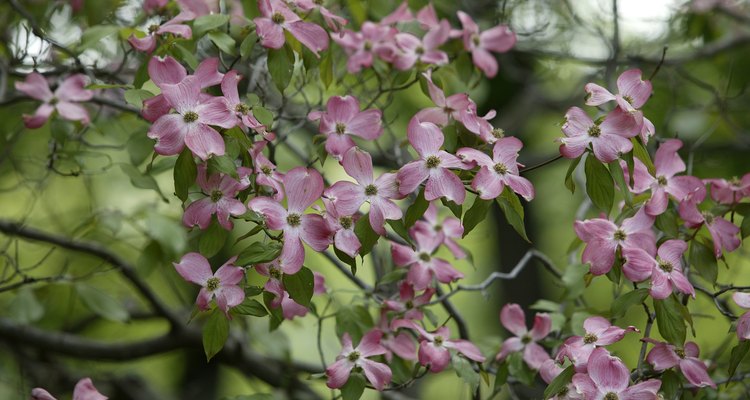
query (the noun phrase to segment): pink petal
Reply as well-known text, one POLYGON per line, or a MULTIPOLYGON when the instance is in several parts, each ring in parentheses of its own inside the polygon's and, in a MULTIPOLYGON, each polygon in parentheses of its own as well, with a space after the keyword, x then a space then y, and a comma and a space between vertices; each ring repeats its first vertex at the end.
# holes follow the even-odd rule
POLYGON ((32 389, 31 394, 32 400, 57 400, 56 398, 52 396, 49 392, 44 389, 40 388, 36 388, 32 389))
POLYGON ((361 185, 366 186, 373 182, 373 174, 372 159, 370 154, 355 147, 347 151, 342 158, 342 165, 345 171, 361 185))
POLYGON ((432 277, 431 270, 421 263, 417 262, 412 264, 407 274, 406 280, 413 285, 416 290, 423 290, 430 286, 432 282, 432 277))
POLYGON ((531 337, 534 341, 538 341, 546 337, 550 333, 551 329, 551 320, 548 314, 544 313, 536 313, 533 326, 530 332, 531 337))
POLYGON ((651 82, 642 80, 642 72, 638 69, 631 69, 623 72, 617 79, 617 86, 620 94, 624 96, 628 96, 633 107, 637 109, 641 108, 650 97, 652 90, 652 86, 651 82))
POLYGON ((309 49, 317 56, 319 51, 322 51, 327 49, 329 45, 329 40, 328 35, 324 29, 315 24, 303 21, 297 21, 285 24, 285 27, 305 46, 309 49))
POLYGON ((397 178, 399 185, 399 193, 403 195, 407 195, 413 192, 423 182, 429 177, 429 171, 425 166, 424 161, 419 160, 410 162, 402 167, 397 174, 397 178))
POLYGON ((619 398, 622 400, 649 400, 658 398, 658 390, 661 386, 661 381, 657 379, 649 379, 651 380, 644 381, 629 387, 619 394, 619 398))
POLYGON ((444 260, 436 258, 432 258, 433 267, 433 271, 438 281, 442 283, 449 283, 455 281, 464 277, 463 273, 455 269, 451 264, 444 260))
POLYGON ((593 240, 587 244, 582 255, 582 261, 591 265, 590 272, 595 275, 602 275, 608 273, 612 266, 615 258, 616 244, 611 241, 599 240, 593 240))
POLYGON ((226 286, 237 285, 241 281, 244 276, 244 270, 231 264, 237 258, 234 257, 221 266, 214 275, 217 278, 219 278, 221 286, 226 286))
POLYGON ((52 105, 47 103, 43 103, 38 107, 33 115, 23 115, 24 124, 27 128, 31 129, 35 129, 40 127, 44 125, 47 121, 56 108, 52 105))
POLYGON ((384 227, 385 220, 397 220, 402 218, 403 214, 401 209, 396 204, 389 200, 379 197, 371 201, 369 219, 371 226, 375 232, 383 236, 386 234, 384 227))
POLYGON ((353 231, 343 229, 335 233, 334 243, 337 248, 345 253, 351 257, 355 257, 361 247, 361 243, 353 231))
POLYGON ((506 25, 499 25, 485 31, 480 34, 480 46, 485 49, 491 51, 501 53, 509 51, 516 43, 516 35, 506 25))
MULTIPOLYGON (((327 117, 331 119, 331 125, 335 125, 335 123, 344 123, 346 124, 357 116, 360 111, 359 101, 353 96, 332 96, 328 101, 326 105, 327 109, 327 117)), ((335 130, 334 126, 331 127, 335 130)))
POLYGON ((298 233, 293 230, 285 230, 284 235, 284 241, 280 258, 284 261, 282 265, 283 273, 292 275, 298 272, 301 268, 304 262, 305 252, 303 245, 298 233))
POLYGON ((498 70, 498 66, 497 62, 495 58, 492 54, 485 50, 481 48, 474 48, 472 52, 472 60, 475 66, 482 70, 488 78, 492 78, 496 75, 498 70))
POLYGON ((186 126, 188 127, 184 140, 188 148, 197 156, 204 160, 206 160, 213 155, 220 156, 225 154, 225 144, 220 134, 215 130, 207 125, 200 123, 190 123, 186 126))
POLYGON ((347 123, 347 130, 353 134, 368 140, 374 140, 381 136, 383 130, 381 125, 382 121, 382 111, 375 109, 369 109, 359 113, 347 123))
POLYGON ((455 349, 462 354, 467 358, 480 363, 485 361, 485 358, 477 346, 467 340, 460 340, 451 340, 444 342, 445 347, 455 349))
POLYGON ((685 171, 686 167, 684 163, 677 152, 683 145, 679 139, 669 139, 660 145, 655 154, 654 163, 657 176, 663 176, 669 178, 680 172, 685 171))
POLYGON ((599 347, 592 352, 588 362, 588 371, 591 378, 598 388, 604 393, 609 392, 619 393, 628 387, 630 374, 628 369, 619 358, 611 356, 605 348, 599 347))
POLYGON ((619 158, 621 154, 624 154, 632 150, 632 142, 622 136, 611 134, 604 134, 603 132, 601 136, 592 140, 592 145, 594 154, 597 159, 605 163, 611 162, 619 158))
POLYGON ((362 187, 351 182, 345 181, 339 181, 332 186, 326 189, 324 196, 331 200, 335 205, 337 211, 342 215, 346 215, 353 214, 359 211, 360 206, 364 203, 366 198, 362 187))
POLYGON ((585 399, 596 399, 599 394, 599 391, 596 384, 594 382, 589 376, 583 373, 576 373, 572 379, 572 383, 575 388, 577 393, 583 394, 585 399))
POLYGON ((216 204, 209 198, 203 198, 192 203, 186 208, 182 219, 184 226, 191 227, 198 225, 200 229, 206 229, 210 225, 211 217, 216 211, 216 204))
POLYGON ((673 292, 671 280, 670 282, 669 275, 660 269, 656 268, 653 273, 651 285, 650 294, 654 299, 664 299, 668 297, 673 292))
POLYGON ((227 314, 230 308, 234 307, 242 303, 245 297, 245 293, 243 289, 238 286, 232 285, 234 286, 225 286, 218 289, 216 295, 216 299, 217 307, 227 314))
POLYGON ((203 60, 197 67, 193 76, 199 83, 201 88, 205 88, 219 84, 223 79, 225 75, 218 71, 220 60, 216 57, 211 57, 203 60))
POLYGON ((561 154, 566 158, 573 159, 580 157, 585 151, 592 138, 587 135, 581 135, 583 136, 578 136, 562 138, 560 140, 563 144, 561 145, 559 150, 561 154))
POLYGON ((607 102, 615 100, 615 96, 606 89, 596 84, 592 83, 585 84, 584 90, 586 91, 587 95, 585 104, 591 106, 598 106, 607 102))
POLYGON ((55 92, 55 96, 62 101, 73 102, 84 102, 90 100, 93 96, 93 91, 86 89, 84 89, 87 84, 88 78, 82 74, 75 74, 65 79, 57 89, 55 92))
POLYGON ((417 261, 418 257, 412 248, 407 246, 396 243, 391 243, 391 254, 395 265, 400 266, 404 266, 409 265, 417 261))
POLYGON ((324 250, 328 247, 332 240, 332 233, 324 219, 320 215, 306 214, 301 217, 301 226, 302 230, 300 236, 302 240, 315 250, 319 252, 324 250))
POLYGON ((673 349, 673 347, 662 342, 658 342, 649 353, 646 358, 646 361, 652 365, 658 371, 669 369, 679 364, 680 359, 673 349))
POLYGON ((594 124, 590 117, 579 107, 572 107, 567 112, 565 116, 565 122, 562 126, 562 132, 568 137, 584 136, 588 137, 588 131, 594 124))
POLYGON ((84 378, 78 381, 74 389, 73 396, 73 400, 106 400, 109 398, 98 392, 98 391, 94 386, 92 380, 89 378, 84 378))
POLYGON ((692 357, 687 357, 679 361, 679 368, 687 380, 694 385, 700 387, 709 387, 716 388, 716 385, 707 373, 707 367, 702 361, 692 357))
POLYGON ((59 101, 55 106, 60 116, 65 119, 73 121, 80 121, 84 124, 88 124, 90 122, 90 118, 86 109, 82 106, 78 104, 70 102, 64 101, 59 101))
POLYGON ((172 107, 163 95, 161 94, 150 98, 143 101, 143 108, 141 112, 142 116, 147 120, 151 122, 155 122, 157 120, 162 116, 168 114, 172 107))
POLYGON ((283 28, 279 25, 275 23, 269 18, 262 18, 260 17, 253 20, 256 25, 256 31, 258 36, 261 40, 261 45, 266 48, 279 49, 284 45, 285 41, 283 28))
POLYGON ((594 316, 586 319, 583 324, 583 329, 587 332, 598 336, 599 335, 604 332, 612 326, 610 322, 606 318, 598 316, 594 316))
POLYGON ((735 303, 739 306, 743 308, 750 309, 750 293, 736 292, 734 293, 733 293, 732 297, 735 303))
POLYGON ((550 359, 549 355, 539 344, 532 342, 527 344, 524 350, 524 355, 523 357, 528 366, 535 370, 539 370, 544 362, 550 359))
POLYGON ((179 263, 173 263, 177 271, 185 280, 199 285, 204 286, 209 278, 214 277, 207 259, 199 253, 192 252, 183 256, 179 263))
POLYGON ((337 361, 326 369, 326 374, 328 377, 326 384, 330 389, 338 389, 345 385, 349 377, 354 364, 350 362, 347 358, 342 358, 337 361))
POLYGON ((367 359, 363 359, 360 361, 364 374, 377 391, 382 391, 386 385, 390 383, 392 376, 391 370, 387 365, 367 359))
POLYGON ((418 359, 423 366, 429 366, 429 370, 434 373, 439 372, 446 368, 450 361, 450 353, 445 347, 436 347, 433 343, 425 341, 421 341, 418 355, 418 359))
POLYGON ((182 81, 187 76, 187 72, 183 66, 175 59, 169 56, 164 58, 158 57, 153 57, 149 60, 148 69, 149 76, 156 85, 160 87, 165 84, 176 84, 182 81))
POLYGON ((187 128, 181 115, 177 114, 168 114, 159 118, 151 127, 148 132, 148 137, 157 140, 154 150, 159 154, 166 155, 175 155, 181 152, 185 144, 184 139, 187 132, 187 128))
POLYGON ((534 187, 531 182, 527 179, 518 175, 506 174, 505 177, 508 184, 514 192, 520 195, 527 201, 531 201, 535 196, 535 191, 534 187))
POLYGON ((443 197, 453 201, 458 204, 462 204, 466 195, 466 191, 463 184, 458 176, 446 168, 435 168, 430 174, 426 184, 424 193, 426 201, 431 201, 443 197))
POLYGON ((709 224, 706 225, 712 238, 714 246, 715 254, 717 258, 721 257, 723 247, 728 253, 740 247, 741 241, 738 236, 740 232, 740 228, 728 221, 720 217, 714 217, 713 221, 709 224))
POLYGON ((302 167, 297 167, 287 172, 283 179, 283 181, 288 202, 288 209, 290 213, 301 213, 321 197, 324 186, 322 176, 315 170, 302 167))
POLYGON ((746 312, 738 319, 736 329, 736 333, 739 340, 750 340, 750 312, 746 312))
POLYGON ((428 122, 422 122, 415 118, 412 118, 409 123, 407 130, 408 141, 421 157, 436 154, 444 142, 444 138, 441 130, 435 124, 428 122))
POLYGON ((213 97, 206 101, 202 101, 200 105, 196 106, 194 111, 199 114, 198 122, 209 125, 213 125, 228 129, 237 125, 237 118, 235 114, 229 110, 227 102, 223 97, 213 97))
POLYGON ((602 134, 616 135, 621 137, 628 138, 636 136, 640 131, 641 124, 629 113, 618 107, 606 115, 605 120, 600 125, 602 134))
POLYGON ((482 167, 476 175, 472 183, 472 188, 477 191, 481 199, 489 200, 497 198, 502 192, 504 188, 504 180, 496 173, 486 167, 482 167))
POLYGON ((659 257, 668 262, 674 265, 679 266, 681 265, 681 260, 682 256, 687 249, 687 243, 681 240, 672 239, 665 242, 660 246, 657 253, 659 257))
POLYGON ((30 97, 44 102, 48 102, 52 99, 53 95, 49 87, 47 79, 42 75, 36 72, 32 72, 22 81, 15 81, 15 89, 30 97))
POLYGON ((387 351, 380 343, 383 336, 383 332, 378 329, 373 329, 363 336, 357 348, 360 353, 362 357, 369 357, 383 354, 387 351))
POLYGON ((630 249, 623 249, 622 254, 626 261, 622 267, 624 275, 632 282, 640 282, 648 279, 651 275, 653 270, 656 266, 655 260, 647 253, 641 249, 636 248, 634 249, 628 248, 630 249))
POLYGON ((528 332, 526 325, 524 312, 518 304, 508 303, 501 309, 500 320, 503 326, 515 335, 521 337, 527 334, 528 332))
POLYGON ((505 340, 502 345, 500 351, 496 357, 496 361, 503 361, 507 356, 511 354, 522 350, 525 346, 519 337, 512 337, 505 340))

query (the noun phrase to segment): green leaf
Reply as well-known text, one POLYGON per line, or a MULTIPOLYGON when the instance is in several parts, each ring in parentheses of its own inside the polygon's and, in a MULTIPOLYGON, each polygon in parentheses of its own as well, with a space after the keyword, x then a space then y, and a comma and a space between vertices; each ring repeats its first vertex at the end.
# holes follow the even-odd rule
POLYGON ((749 236, 750 236, 750 216, 744 216, 743 219, 741 226, 741 236, 743 239, 749 236))
POLYGON ((407 209, 404 220, 404 224, 406 229, 407 229, 414 225, 416 221, 423 217, 425 212, 429 206, 429 202, 425 199, 424 194, 424 187, 419 193, 413 204, 407 209))
POLYGON ((501 209, 504 215, 506 220, 524 240, 530 243, 531 242, 528 238, 525 230, 524 221, 524 210, 517 195, 512 192, 510 188, 506 186, 501 196, 497 198, 497 202, 501 209))
POLYGON ((452 357, 452 366, 457 376, 465 381, 469 385, 471 393, 475 393, 479 387, 480 383, 480 377, 479 373, 474 370, 470 362, 466 359, 458 354, 454 354, 452 357))
POLYGON ((462 205, 456 203, 443 197, 442 199, 441 197, 441 203, 449 209, 453 214, 456 218, 461 219, 462 217, 462 205))
POLYGON ((354 232, 361 244, 361 247, 358 254, 363 257, 371 252, 372 249, 381 236, 375 232, 370 225, 369 214, 367 214, 360 217, 357 221, 354 228, 354 232))
POLYGON ((411 243, 411 239, 409 236, 408 231, 404 224, 403 220, 387 220, 387 223, 394 231, 397 234, 403 239, 409 243, 411 243))
POLYGON ((258 242, 252 242, 246 249, 239 253, 237 260, 235 261, 235 265, 242 266, 251 265, 273 261, 280 254, 282 245, 277 242, 264 243, 258 242))
POLYGON ((236 55, 236 49, 235 47, 236 43, 234 39, 226 33, 218 31, 212 31, 207 34, 207 36, 221 51, 230 55, 236 55))
POLYGON ((343 306, 336 312, 336 321, 335 328, 336 334, 339 338, 345 333, 349 333, 354 343, 358 343, 364 334, 371 329, 374 324, 372 318, 367 310, 364 306, 358 305, 360 306, 343 306))
POLYGON ((646 288, 639 288, 641 289, 636 289, 618 297, 613 301, 611 308, 611 316, 614 318, 619 318, 625 315, 625 314, 630 307, 640 304, 648 297, 650 291, 646 288))
POLYGON ((698 240, 692 240, 690 246, 690 250, 689 255, 690 265, 705 279, 712 284, 716 283, 718 272, 718 267, 712 246, 710 247, 698 240))
POLYGON ((407 275, 408 269, 404 268, 397 268, 387 273, 378 281, 378 285, 383 285, 400 281, 407 275))
POLYGON ((230 233, 220 225, 216 219, 213 219, 210 225, 206 230, 202 232, 199 244, 199 253, 208 258, 212 257, 218 253, 224 246, 230 233))
POLYGON ((593 204, 599 209, 609 215, 611 209, 614 202, 614 185, 611 174, 604 164, 598 161, 594 156, 587 155, 584 167, 586 178, 586 191, 593 204))
POLYGON ((679 235, 679 226, 675 212, 671 210, 666 210, 665 212, 656 217, 654 225, 660 230, 665 233, 668 237, 673 238, 677 238, 679 235))
POLYGON ((82 302, 89 310, 102 317, 109 320, 119 322, 124 322, 129 319, 129 315, 126 309, 115 299, 105 292, 91 286, 76 283, 75 288, 82 302))
POLYGON ((207 165, 207 174, 210 175, 216 173, 222 173, 230 176, 238 180, 237 168, 234 161, 230 156, 226 155, 218 156, 213 154, 209 159, 207 165))
POLYGON ((250 56, 255 45, 258 40, 258 36, 255 32, 251 32, 253 33, 248 34, 242 42, 240 46, 240 55, 242 60, 245 61, 250 56))
POLYGON ((738 366, 742 360, 747 354, 750 349, 750 341, 746 340, 741 340, 732 350, 729 364, 728 369, 728 376, 733 377, 735 373, 738 366))
POLYGON ((225 14, 209 14, 197 18, 193 21, 192 34, 193 37, 198 38, 202 36, 207 32, 220 27, 224 25, 229 22, 230 16, 225 14))
POLYGON ((548 399, 559 394, 562 390, 566 388, 568 384, 572 381, 572 378, 575 373, 575 366, 571 365, 564 369, 547 387, 544 391, 544 399, 548 399))
POLYGON ((675 400, 682 386, 680 377, 672 370, 667 370, 662 373, 660 379, 662 384, 659 390, 664 396, 664 400, 675 400))
POLYGON ((365 379, 361 374, 357 373, 352 373, 349 378, 346 384, 340 388, 342 400, 358 400, 362 395, 365 389, 365 379))
POLYGON ((269 314, 266 309, 258 300, 246 298, 242 303, 236 306, 231 309, 232 313, 243 315, 248 315, 258 317, 263 317, 269 314))
POLYGON ((478 224, 486 219, 489 208, 492 203, 492 200, 486 200, 482 199, 477 195, 471 207, 465 214, 462 223, 464 228, 463 237, 466 237, 478 224))
POLYGON ((565 186, 569 189, 571 193, 575 193, 576 187, 574 179, 573 174, 576 168, 580 162, 581 158, 579 158, 572 160, 568 169, 566 173, 565 180, 565 186))
POLYGON ((52 138, 61 143, 66 142, 69 137, 73 134, 74 128, 73 124, 69 121, 58 119, 53 119, 50 123, 50 131, 52 138))
POLYGON ((175 188, 175 195, 184 202, 188 197, 188 189, 196 182, 197 174, 197 168, 191 151, 186 147, 180 154, 177 159, 174 169, 173 175, 175 188))
POLYGON ((199 64, 199 62, 195 54, 195 50, 190 50, 178 43, 173 43, 172 48, 170 52, 174 54, 180 60, 186 62, 191 69, 195 70, 199 64))
POLYGON ((628 207, 633 207, 633 197, 628 185, 626 184, 624 174, 620 164, 620 160, 616 160, 609 163, 609 170, 613 179, 617 184, 620 189, 621 193, 623 193, 624 199, 628 207))
POLYGON ((293 301, 305 307, 309 307, 314 290, 314 276, 311 270, 303 266, 298 272, 292 275, 284 274, 282 279, 284 287, 293 301))
POLYGON ((266 307, 269 312, 269 331, 273 331, 277 329, 284 320, 281 307, 279 306, 273 308, 272 303, 276 297, 273 293, 268 292, 264 292, 263 295, 264 303, 266 307))
POLYGON ((293 59, 289 59, 288 54, 284 48, 277 50, 269 49, 268 53, 267 64, 268 70, 275 85, 282 94, 284 90, 289 84, 292 77, 294 64, 293 59))
POLYGON ((135 187, 139 188, 152 190, 156 191, 163 201, 168 202, 168 200, 161 191, 155 179, 150 175, 145 175, 140 172, 137 168, 131 165, 127 164, 120 164, 121 170, 130 178, 131 184, 135 187))
POLYGON ((654 305, 657 323, 661 336, 670 343, 680 347, 684 345, 686 337, 686 328, 684 319, 681 310, 681 306, 673 295, 663 300, 654 300, 654 305))
POLYGON ((215 309, 207 321, 203 328, 203 347, 208 361, 210 361, 224 346, 229 334, 229 323, 227 319, 221 311, 217 309, 215 309))
POLYGON ((143 106, 143 101, 152 97, 154 97, 154 94, 147 90, 141 89, 127 89, 123 94, 125 101, 136 108, 141 109, 143 106))
POLYGON ((507 381, 508 376, 509 372, 508 368, 508 364, 509 363, 505 362, 500 364, 497 368, 496 376, 495 377, 495 381, 493 385, 493 392, 498 392, 503 384, 504 385, 507 381))
POLYGON ((153 154, 154 145, 154 141, 146 136, 145 132, 139 131, 132 133, 126 144, 126 150, 133 166, 138 166, 151 155, 153 154))
POLYGON ((258 105, 254 105, 252 109, 253 114, 259 122, 265 126, 270 129, 272 127, 274 120, 274 114, 262 106, 258 105))
POLYGON ((655 173, 655 167, 646 148, 640 142, 637 137, 631 138, 633 145, 633 153, 634 157, 639 159, 647 168, 652 177, 655 173))
POLYGON ((28 324, 37 321, 43 317, 45 311, 43 306, 36 297, 33 290, 27 286, 22 286, 17 292, 13 299, 7 307, 8 314, 15 321, 22 324, 28 324))
POLYGON ((518 379, 518 381, 527 386, 531 386, 533 385, 536 372, 529 367, 527 365, 523 359, 523 356, 522 352, 517 352, 510 355, 507 362, 510 375, 518 379))
POLYGON ((333 80, 333 50, 329 49, 328 51, 324 53, 319 65, 319 70, 320 78, 326 89, 329 88, 333 80))
POLYGON ((162 250, 164 250, 173 258, 179 258, 184 251, 187 239, 186 232, 182 224, 156 211, 152 211, 147 214, 145 221, 147 234, 161 245, 162 250))

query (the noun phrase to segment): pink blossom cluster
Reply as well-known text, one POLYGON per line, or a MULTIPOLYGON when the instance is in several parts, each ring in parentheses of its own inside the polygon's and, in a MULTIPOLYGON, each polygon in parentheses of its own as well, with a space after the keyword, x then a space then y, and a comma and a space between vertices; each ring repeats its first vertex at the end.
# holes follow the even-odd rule
MULTIPOLYGON (((74 388, 72 400, 107 400, 108 398, 100 393, 94 386, 92 380, 89 378, 83 378, 78 381, 74 388)), ((57 400, 56 397, 52 396, 48 391, 42 388, 34 388, 31 393, 31 400, 57 400)))

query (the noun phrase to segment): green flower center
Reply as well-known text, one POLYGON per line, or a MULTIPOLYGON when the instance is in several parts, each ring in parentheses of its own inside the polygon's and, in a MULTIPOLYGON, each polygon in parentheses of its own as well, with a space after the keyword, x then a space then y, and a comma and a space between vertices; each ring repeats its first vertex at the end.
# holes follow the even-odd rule
POLYGON ((218 190, 213 190, 210 195, 211 201, 215 203, 219 201, 223 196, 223 194, 222 192, 218 190))
POLYGON ((448 106, 445 106, 443 109, 444 113, 448 114, 452 114, 455 110, 452 108, 448 106))
POLYGON ((287 224, 292 227, 296 227, 300 225, 301 221, 301 217, 300 215, 295 213, 292 213, 287 216, 287 224))
POLYGON ((277 280, 281 280, 283 276, 283 274, 279 268, 272 267, 270 268, 269 269, 269 275, 273 278, 277 280))
POLYGON ((243 103, 236 104, 235 111, 243 115, 246 114, 250 111, 250 107, 247 105, 243 103))
POLYGON ((373 196, 377 195, 378 191, 377 187, 374 184, 370 184, 365 187, 365 194, 368 196, 373 196))
POLYGON ((335 129, 337 134, 342 135, 346 132, 346 125, 343 123, 339 123, 341 122, 337 123, 336 124, 335 129))
POLYGON ((277 12, 272 15, 271 20, 276 24, 280 24, 284 22, 285 20, 284 16, 281 13, 277 12))
POLYGON ((618 241, 622 241, 626 239, 627 238, 627 234, 622 230, 621 229, 617 229, 614 233, 613 235, 614 239, 618 241))
POLYGON ((588 135, 592 137, 599 137, 601 134, 601 128, 598 126, 596 125, 592 125, 588 130, 588 135))
POLYGON ((496 173, 501 174, 505 174, 509 171, 508 170, 507 166, 501 163, 498 163, 494 165, 494 169, 496 173))
POLYGON ((216 277, 211 277, 213 278, 209 278, 206 282, 206 289, 209 291, 214 291, 219 288, 220 284, 220 279, 216 277))
POLYGON ((148 27, 149 34, 150 33, 155 33, 160 27, 160 26, 156 24, 153 24, 148 27))
POLYGON ((684 349, 675 349, 675 353, 682 359, 684 359, 686 355, 684 349))
POLYGON ((625 95, 624 97, 623 95, 623 99, 629 103, 632 104, 633 102, 633 98, 629 96, 625 95))
POLYGON ((343 229, 349 229, 353 226, 353 221, 351 216, 342 216, 344 217, 340 217, 339 222, 343 229))
POLYGON ((657 257, 657 260, 659 268, 663 270, 664 272, 668 273, 672 272, 674 268, 672 264, 669 262, 657 257))
POLYGON ((423 55, 425 53, 425 49, 421 46, 420 46, 415 49, 415 53, 418 55, 423 55))
POLYGON ((598 337, 595 335, 590 333, 586 333, 583 339, 583 342, 586 344, 590 344, 594 343, 598 341, 598 337))
POLYGON ((427 157, 426 162, 426 167, 430 169, 435 168, 439 166, 441 162, 440 158, 434 155, 427 157))
POLYGON ((363 47, 365 51, 371 51, 373 46, 371 42, 369 41, 365 41, 363 47))
POLYGON ((271 173, 272 171, 272 169, 268 166, 262 166, 260 169, 263 174, 267 175, 271 173))
POLYGON ((657 179, 657 183, 661 186, 666 186, 668 182, 666 177, 662 176, 659 176, 655 179, 657 179))
POLYGON ((618 395, 612 392, 608 392, 604 397, 604 400, 619 400, 619 399, 618 395))
POLYGON ((183 119, 185 123, 191 123, 197 121, 199 116, 196 112, 192 111, 189 111, 184 114, 183 115, 183 119))
POLYGON ((527 344, 531 342, 532 340, 532 338, 528 335, 524 335, 521 339, 522 343, 527 344))
POLYGON ((708 212, 703 212, 702 214, 706 223, 709 225, 712 224, 714 217, 713 215, 708 212))
POLYGON ((442 345, 444 340, 442 336, 435 336, 433 341, 436 346, 440 346, 442 345))
POLYGON ((358 360, 360 357, 360 353, 357 351, 352 351, 347 357, 347 358, 350 362, 354 362, 358 360))
POLYGON ((430 261, 431 258, 429 254, 425 253, 420 253, 419 256, 420 259, 425 262, 430 261))
POLYGON ((414 304, 412 300, 408 300, 405 304, 405 308, 408 309, 412 309, 414 308, 414 304))
POLYGON ((479 46, 480 44, 480 36, 477 34, 473 34, 471 38, 471 40, 475 46, 479 46))
POLYGON ((491 133, 493 137, 499 139, 504 137, 504 130, 500 128, 494 128, 491 133))

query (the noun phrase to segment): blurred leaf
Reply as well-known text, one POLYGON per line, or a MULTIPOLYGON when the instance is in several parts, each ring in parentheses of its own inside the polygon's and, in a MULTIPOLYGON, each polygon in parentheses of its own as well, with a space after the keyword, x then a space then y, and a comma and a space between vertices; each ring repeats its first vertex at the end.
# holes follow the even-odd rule
POLYGON ((197 168, 191 151, 186 147, 180 154, 177 159, 173 172, 174 183, 175 187, 175 195, 184 202, 188 199, 188 189, 196 182, 197 176, 197 168))
POLYGON ((91 286, 79 283, 74 286, 82 302, 89 310, 102 317, 109 320, 119 322, 124 322, 128 320, 129 315, 125 308, 115 299, 105 292, 91 286))
POLYGON ((733 377, 739 364, 747 354, 750 349, 750 341, 746 340, 741 340, 731 351, 731 355, 729 364, 728 369, 728 376, 733 377))
POLYGON ((689 255, 689 261, 691 266, 705 279, 712 284, 715 284, 718 276, 718 265, 714 253, 713 248, 708 246, 701 241, 695 239, 691 241, 689 255))
POLYGON ((139 109, 143 108, 143 101, 152 97, 154 97, 154 94, 147 90, 141 89, 129 89, 124 91, 124 98, 127 103, 139 109))
POLYGON ((273 81, 278 90, 283 93, 284 89, 288 86, 291 80, 293 72, 294 60, 289 58, 287 53, 283 48, 278 50, 268 49, 267 67, 273 81))
POLYGON ((274 120, 274 116, 272 112, 260 105, 255 105, 252 109, 253 114, 260 123, 269 128, 273 125, 274 120))
POLYGON ((224 246, 230 233, 220 225, 216 219, 212 219, 211 223, 207 229, 201 233, 199 244, 199 253, 208 258, 215 256, 224 246))
POLYGON ((246 36, 244 40, 240 43, 240 56, 243 61, 247 60, 249 56, 250 56, 255 45, 258 40, 258 36, 254 31, 246 36))
POLYGON ((289 274, 284 274, 282 279, 284 287, 289 294, 290 298, 299 304, 305 307, 309 307, 314 290, 314 275, 308 268, 303 267, 296 273, 291 275, 289 274))
POLYGON ((230 156, 226 155, 218 156, 213 154, 209 159, 207 163, 207 173, 209 176, 216 173, 222 173, 230 176, 236 180, 239 179, 236 165, 234 161, 230 156))
POLYGON ((210 361, 224 346, 229 334, 229 322, 222 312, 218 309, 214 309, 211 315, 206 322, 203 328, 203 347, 208 361, 210 361))
POLYGON ((662 373, 660 379, 662 382, 662 384, 659 391, 664 395, 664 400, 672 400, 676 399, 682 385, 679 376, 672 370, 667 370, 662 373))
POLYGON ((153 154, 154 144, 154 140, 148 138, 145 132, 138 131, 131 134, 131 135, 126 144, 126 149, 131 162, 134 166, 138 166, 151 155, 153 154))
POLYGON ((333 49, 330 49, 324 53, 320 62, 319 67, 320 79, 326 89, 329 88, 333 80, 333 49))
POLYGON ((348 380, 345 385, 340 388, 342 400, 358 400, 362 395, 364 391, 365 387, 365 379, 361 374, 357 373, 351 373, 348 380))
POLYGON ((566 368, 556 377, 552 380, 544 391, 544 398, 548 399, 555 396, 560 393, 567 388, 568 384, 571 383, 573 375, 575 374, 575 366, 571 365, 566 368))
POLYGON ((454 216, 460 220, 462 217, 462 205, 456 203, 443 197, 440 202, 452 212, 454 216))
POLYGON ((281 307, 279 306, 273 307, 272 304, 276 297, 273 293, 268 292, 264 292, 263 295, 264 303, 266 307, 269 312, 269 331, 273 331, 277 329, 284 320, 281 307))
POLYGON ((620 160, 616 160, 609 163, 609 170, 613 179, 617 184, 623 194, 624 199, 628 207, 633 207, 633 197, 629 187, 625 181, 624 174, 620 164, 620 160))
POLYGON ((655 220, 655 226, 669 237, 672 238, 677 238, 679 235, 679 226, 676 215, 674 211, 669 209, 663 213, 657 216, 655 220))
POLYGON ((198 38, 202 36, 207 32, 220 27, 228 23, 231 15, 221 14, 210 14, 208 15, 204 15, 197 18, 193 21, 192 32, 193 37, 198 38))
POLYGON ((147 214, 146 221, 146 230, 148 235, 159 243, 163 250, 167 251, 171 258, 180 258, 185 248, 187 237, 186 232, 181 223, 155 211, 152 211, 147 214))
POLYGON ((401 280, 407 275, 408 269, 404 268, 397 268, 387 273, 378 281, 378 285, 383 285, 397 282, 401 280))
POLYGON ((652 161, 648 152, 638 139, 639 138, 635 137, 630 139, 633 144, 633 153, 634 157, 639 159, 647 168, 652 177, 655 173, 655 167, 652 161))
POLYGON ((168 202, 168 200, 161 191, 155 179, 150 175, 145 175, 140 172, 137 168, 131 165, 127 164, 120 164, 121 169, 130 179, 132 185, 138 188, 147 189, 156 191, 163 201, 168 202))
POLYGON ((404 224, 403 220, 386 220, 387 224, 391 227, 396 234, 397 234, 408 243, 411 243, 411 239, 409 236, 408 231, 404 224))
POLYGON ((614 184, 611 175, 605 165, 600 162, 590 154, 586 157, 585 166, 584 164, 586 179, 586 191, 593 204, 599 209, 609 215, 611 209, 614 202, 614 184))
POLYGON ((465 358, 457 354, 453 354, 451 358, 453 368, 456 373, 456 375, 469 385, 472 394, 478 390, 480 383, 480 376, 478 372, 474 370, 471 363, 465 358))
POLYGON ((181 44, 177 43, 173 43, 172 48, 172 52, 174 56, 188 64, 191 69, 195 70, 199 64, 199 62, 197 58, 194 50, 192 51, 188 49, 181 44))
POLYGON ((625 315, 625 314, 630 307, 640 304, 649 296, 649 289, 645 288, 639 288, 619 296, 613 300, 611 308, 611 318, 619 318, 625 315))
POLYGON ((504 385, 507 381, 508 376, 509 372, 508 367, 508 362, 503 362, 498 365, 497 370, 495 377, 495 381, 493 385, 493 392, 498 392, 503 384, 504 385))
POLYGON ((527 386, 531 386, 533 385, 536 372, 529 367, 523 359, 523 352, 516 352, 509 355, 507 359, 509 374, 517 379, 518 381, 527 386))
POLYGON ((33 290, 27 286, 23 286, 17 291, 15 296, 7 306, 8 314, 13 320, 21 324, 29 324, 37 321, 43 317, 45 310, 43 306, 36 297, 33 290))

